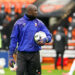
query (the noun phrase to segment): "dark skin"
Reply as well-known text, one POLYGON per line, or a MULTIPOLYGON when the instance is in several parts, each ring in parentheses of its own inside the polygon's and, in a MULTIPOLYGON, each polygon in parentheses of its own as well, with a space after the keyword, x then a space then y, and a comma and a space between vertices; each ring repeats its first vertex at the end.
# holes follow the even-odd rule
POLYGON ((37 12, 38 14, 37 7, 36 6, 31 4, 31 5, 28 6, 26 10, 26 14, 29 15, 36 17, 37 17, 37 12))
MULTIPOLYGON (((29 15, 36 17, 37 17, 38 11, 37 7, 34 5, 32 4, 28 6, 26 10, 26 14, 29 15)), ((39 40, 37 44, 40 45, 44 45, 44 44, 43 40, 40 40, 40 42, 39 40)))
MULTIPOLYGON (((28 6, 26 10, 26 14, 29 15, 36 17, 37 17, 37 12, 38 14, 37 7, 36 6, 31 4, 31 5, 28 6)), ((44 43, 43 40, 40 40, 40 42, 39 40, 37 44, 41 46, 45 44, 44 43)), ((14 61, 14 59, 10 59, 12 60, 9 60, 9 64, 11 67, 11 64, 12 66, 11 61, 14 61)))

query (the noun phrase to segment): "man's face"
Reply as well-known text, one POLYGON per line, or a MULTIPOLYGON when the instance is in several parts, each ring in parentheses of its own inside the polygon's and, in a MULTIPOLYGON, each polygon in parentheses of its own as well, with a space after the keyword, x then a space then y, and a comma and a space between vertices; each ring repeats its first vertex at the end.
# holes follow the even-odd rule
POLYGON ((32 12, 33 16, 35 16, 36 18, 38 11, 37 10, 37 6, 36 8, 35 6, 32 12))
POLYGON ((37 7, 32 7, 34 8, 30 10, 30 15, 34 16, 35 18, 37 16, 38 10, 37 12, 37 7))

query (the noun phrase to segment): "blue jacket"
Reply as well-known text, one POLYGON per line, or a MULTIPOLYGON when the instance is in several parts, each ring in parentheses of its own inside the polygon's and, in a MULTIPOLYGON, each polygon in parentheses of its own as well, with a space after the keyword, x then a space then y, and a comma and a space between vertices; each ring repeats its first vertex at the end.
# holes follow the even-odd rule
POLYGON ((12 55, 15 50, 15 49, 18 43, 18 51, 32 52, 35 52, 40 50, 41 48, 42 47, 38 45, 34 40, 34 36, 36 32, 40 31, 44 31, 46 34, 48 38, 48 42, 52 41, 51 40, 51 35, 47 28, 45 26, 43 22, 36 18, 37 19, 31 20, 25 15, 23 17, 16 21, 16 23, 15 23, 12 31, 10 44, 9 49, 9 53, 12 55))

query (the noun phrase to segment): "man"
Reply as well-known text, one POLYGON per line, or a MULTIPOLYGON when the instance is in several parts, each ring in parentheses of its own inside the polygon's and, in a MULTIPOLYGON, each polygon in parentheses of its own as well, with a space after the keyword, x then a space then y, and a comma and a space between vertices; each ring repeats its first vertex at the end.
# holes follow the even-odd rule
POLYGON ((41 75, 41 70, 40 59, 39 50, 41 49, 41 45, 45 44, 46 42, 50 42, 51 40, 51 35, 48 30, 45 26, 43 22, 36 18, 37 16, 37 7, 34 5, 29 5, 26 10, 26 13, 23 17, 16 21, 16 23, 14 25, 11 36, 11 40, 9 48, 9 59, 10 57, 9 64, 12 60, 13 62, 13 53, 15 50, 17 43, 18 41, 18 47, 17 62, 17 75, 41 75), (39 41, 38 44, 34 41, 34 36, 36 32, 37 32, 39 31, 44 31, 46 34, 47 36, 48 37, 44 39, 39 41))
POLYGON ((57 61, 60 53, 61 55, 61 67, 63 70, 63 56, 66 44, 67 44, 67 40, 62 27, 58 27, 58 31, 55 36, 54 39, 54 47, 56 51, 56 55, 55 64, 55 69, 57 69, 57 61))

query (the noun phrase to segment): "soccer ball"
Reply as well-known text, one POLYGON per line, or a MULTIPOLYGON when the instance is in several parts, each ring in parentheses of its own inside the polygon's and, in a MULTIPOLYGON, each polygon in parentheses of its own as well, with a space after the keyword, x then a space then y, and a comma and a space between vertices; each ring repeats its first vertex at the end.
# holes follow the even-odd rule
POLYGON ((45 33, 46 32, 40 31, 38 32, 36 32, 34 36, 34 41, 35 39, 36 43, 41 40, 47 37, 45 33))

